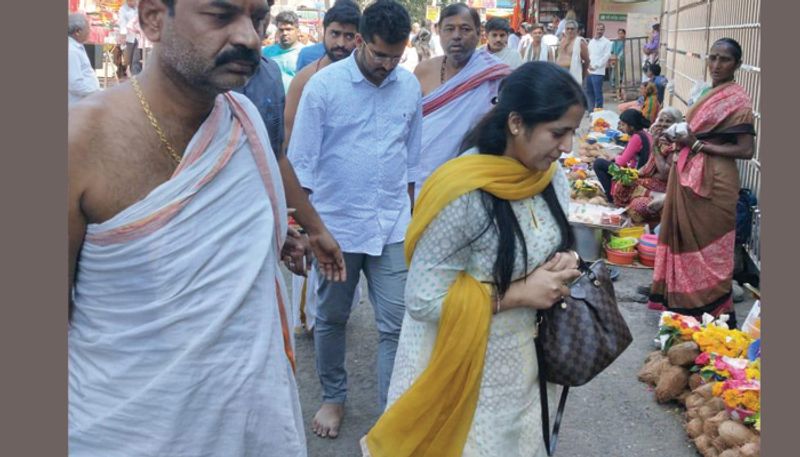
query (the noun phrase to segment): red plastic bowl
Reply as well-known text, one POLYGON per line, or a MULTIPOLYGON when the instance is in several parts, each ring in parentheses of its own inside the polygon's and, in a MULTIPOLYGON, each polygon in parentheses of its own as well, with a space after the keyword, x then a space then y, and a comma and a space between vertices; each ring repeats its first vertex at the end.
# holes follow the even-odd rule
POLYGON ((653 256, 656 254, 657 248, 654 246, 649 246, 641 244, 637 246, 638 252, 643 255, 648 255, 653 256))
POLYGON ((655 261, 655 255, 649 255, 641 253, 640 253, 639 257, 639 261, 642 265, 650 267, 654 267, 655 261))
POLYGON ((607 247, 605 249, 607 260, 612 263, 622 265, 627 265, 632 264, 634 259, 636 256, 636 251, 625 252, 621 251, 614 250, 607 247))

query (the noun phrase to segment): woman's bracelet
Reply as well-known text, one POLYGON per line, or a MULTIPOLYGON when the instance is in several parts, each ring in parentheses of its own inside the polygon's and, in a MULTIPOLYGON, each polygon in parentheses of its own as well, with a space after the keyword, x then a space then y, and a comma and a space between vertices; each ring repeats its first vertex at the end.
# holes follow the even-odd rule
POLYGON ((697 153, 699 153, 703 148, 705 144, 699 140, 696 140, 692 146, 691 147, 692 152, 697 153))

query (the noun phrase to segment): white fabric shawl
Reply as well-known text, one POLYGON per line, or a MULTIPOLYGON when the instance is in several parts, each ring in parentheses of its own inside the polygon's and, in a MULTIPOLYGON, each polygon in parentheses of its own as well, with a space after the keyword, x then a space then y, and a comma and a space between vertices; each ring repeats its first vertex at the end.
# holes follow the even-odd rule
POLYGON ((278 265, 279 249, 285 237, 287 214, 282 182, 266 131, 254 105, 240 94, 219 95, 213 110, 190 142, 182 161, 171 178, 106 222, 88 225, 74 286, 74 310, 68 334, 68 448, 71 457, 160 456, 306 456, 306 444, 293 369, 291 331, 287 336, 288 303, 278 265))

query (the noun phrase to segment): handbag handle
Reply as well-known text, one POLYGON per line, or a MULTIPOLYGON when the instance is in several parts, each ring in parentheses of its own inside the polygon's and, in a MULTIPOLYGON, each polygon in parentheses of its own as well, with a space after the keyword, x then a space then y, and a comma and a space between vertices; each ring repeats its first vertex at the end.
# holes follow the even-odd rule
POLYGON ((550 417, 546 382, 546 368, 543 363, 543 350, 537 334, 535 341, 535 345, 539 370, 539 379, 541 410, 543 438, 548 456, 552 456, 555 452, 560 427, 567 397, 569 390, 569 386, 562 386, 562 390, 551 435, 549 424, 550 417))
MULTIPOLYGON (((551 433, 549 424, 550 420, 549 409, 549 404, 547 390, 547 369, 543 362, 544 358, 542 346, 537 334, 535 341, 535 346, 537 357, 540 396, 543 438, 548 456, 553 456, 556 449, 557 441, 566 401, 569 391, 569 386, 562 386, 562 390, 557 409, 556 415, 551 433)), ((578 270, 583 274, 589 275, 593 279, 594 273, 591 269, 591 265, 586 262, 579 254, 578 256, 578 270)), ((540 315, 540 319, 544 317, 540 315)))

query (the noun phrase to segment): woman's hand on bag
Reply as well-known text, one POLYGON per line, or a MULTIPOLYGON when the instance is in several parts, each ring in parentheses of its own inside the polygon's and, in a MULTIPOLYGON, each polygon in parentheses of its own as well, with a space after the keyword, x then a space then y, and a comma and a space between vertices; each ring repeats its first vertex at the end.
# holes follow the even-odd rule
POLYGON ((560 271, 567 269, 578 269, 578 256, 573 250, 568 252, 558 252, 546 262, 539 267, 553 272, 560 271))
POLYGON ((580 276, 580 272, 575 268, 566 268, 556 271, 545 268, 546 264, 536 269, 524 279, 519 281, 518 290, 513 291, 519 298, 522 305, 536 309, 546 309, 563 300, 569 293, 569 286, 574 280, 580 276))

